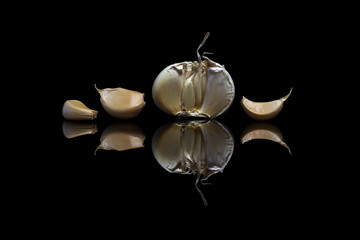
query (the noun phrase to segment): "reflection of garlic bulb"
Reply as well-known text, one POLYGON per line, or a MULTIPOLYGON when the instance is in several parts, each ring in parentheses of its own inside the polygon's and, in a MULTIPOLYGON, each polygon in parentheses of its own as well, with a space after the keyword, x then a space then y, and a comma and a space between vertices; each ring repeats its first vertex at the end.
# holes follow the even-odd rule
POLYGON ((156 159, 161 166, 169 172, 185 174, 194 173, 202 174, 206 180, 210 175, 218 172, 222 172, 232 155, 234 148, 234 140, 230 132, 222 125, 215 121, 190 121, 186 123, 174 123, 166 125, 158 129, 154 135, 152 141, 152 150, 156 159))
POLYGON ((210 176, 218 172, 222 172, 228 162, 231 158, 234 148, 234 140, 231 133, 222 125, 215 121, 201 120, 203 121, 190 121, 179 123, 168 124, 158 129, 155 133, 152 140, 152 150, 156 160, 166 170, 172 173, 189 174, 193 173, 198 175, 195 186, 200 194, 205 205, 207 206, 207 202, 197 184, 201 176, 204 176, 202 180, 206 179, 210 176))
POLYGON ((152 90, 152 94, 155 104, 164 112, 181 117, 186 116, 213 118, 223 113, 229 108, 233 101, 235 94, 235 88, 231 77, 224 67, 206 57, 203 62, 198 51, 205 42, 210 33, 207 33, 203 41, 198 48, 197 53, 199 62, 185 62, 173 64, 165 68, 156 78, 152 90))
POLYGON ((144 147, 145 136, 142 130, 137 124, 128 122, 114 122, 107 127, 103 132, 100 139, 100 145, 96 148, 95 154, 98 149, 122 151, 131 149, 140 148, 144 147))

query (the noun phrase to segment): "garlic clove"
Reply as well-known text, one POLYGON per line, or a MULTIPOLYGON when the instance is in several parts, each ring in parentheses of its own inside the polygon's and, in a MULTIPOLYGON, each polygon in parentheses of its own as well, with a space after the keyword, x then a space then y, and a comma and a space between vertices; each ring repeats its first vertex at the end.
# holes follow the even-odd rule
POLYGON ((137 117, 144 107, 145 106, 144 95, 143 93, 122 88, 112 88, 98 89, 95 84, 95 89, 99 92, 100 96, 100 100, 103 107, 108 114, 115 118, 120 119, 129 119, 137 117))
POLYGON ((213 118, 222 114, 229 108, 233 101, 235 96, 235 88, 231 77, 224 67, 208 58, 203 56, 204 60, 201 59, 198 51, 204 44, 210 33, 206 33, 203 41, 199 46, 197 50, 198 61, 190 62, 183 62, 170 65, 160 72, 153 84, 152 95, 154 101, 158 108, 167 113, 181 117, 194 117, 213 118))
POLYGON ((152 93, 153 99, 156 105, 163 111, 169 114, 176 115, 182 111, 181 103, 182 99, 182 94, 183 82, 182 77, 184 73, 186 65, 191 65, 191 62, 185 62, 183 63, 179 63, 171 65, 167 67, 159 74, 154 83, 152 89, 152 93))
POLYGON ((226 111, 231 105, 234 99, 235 95, 235 89, 233 81, 229 73, 225 69, 224 67, 217 63, 212 61, 207 58, 205 64, 207 64, 207 79, 205 88, 205 92, 203 102, 200 111, 206 114, 211 117, 215 117, 220 115, 226 111))
POLYGON ((241 139, 242 144, 257 139, 267 140, 272 141, 278 143, 287 149, 291 155, 291 151, 287 144, 283 141, 283 136, 279 128, 278 128, 273 124, 266 122, 256 122, 251 124, 242 132, 241 139))
POLYGON ((120 122, 115 122, 106 127, 106 128, 103 132, 100 139, 100 144, 95 151, 95 156, 98 149, 107 150, 124 151, 126 150, 140 148, 144 147, 144 143, 145 137, 144 133, 138 125, 134 123, 120 122))
POLYGON ((65 119, 70 120, 92 120, 96 118, 98 113, 97 111, 90 109, 81 102, 77 100, 67 100, 64 104, 62 110, 62 114, 65 119))
POLYGON ((241 102, 242 107, 247 114, 249 116, 254 119, 259 120, 267 120, 273 118, 278 115, 281 111, 283 107, 284 103, 291 94, 293 88, 291 88, 290 93, 285 96, 277 100, 266 102, 256 102, 249 100, 244 97, 243 98, 241 102))
POLYGON ((96 125, 92 123, 86 122, 82 122, 65 120, 63 123, 62 128, 63 133, 66 138, 71 139, 76 137, 85 135, 92 134, 96 133, 98 130, 96 125))

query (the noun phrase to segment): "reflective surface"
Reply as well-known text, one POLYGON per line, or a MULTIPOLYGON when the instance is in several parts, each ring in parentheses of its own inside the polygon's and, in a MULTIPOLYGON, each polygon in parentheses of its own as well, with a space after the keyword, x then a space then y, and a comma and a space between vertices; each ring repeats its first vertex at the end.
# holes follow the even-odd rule
MULTIPOLYGON (((262 157, 257 153, 266 152, 279 155, 267 155, 265 159, 282 158, 294 159, 290 151, 290 147, 285 143, 283 135, 279 128, 274 123, 266 122, 250 122, 242 131, 238 131, 240 135, 236 138, 229 127, 215 120, 178 120, 166 123, 153 130, 152 136, 147 136, 137 122, 113 121, 97 134, 97 125, 89 122, 78 122, 64 121, 62 127, 63 133, 71 147, 71 141, 77 139, 80 143, 84 138, 84 143, 88 143, 91 136, 93 142, 98 138, 100 143, 93 151, 89 145, 83 146, 81 152, 76 153, 87 157, 93 152, 95 159, 106 161, 111 161, 115 155, 120 160, 119 164, 125 167, 117 170, 123 174, 129 171, 126 165, 131 162, 138 162, 129 174, 135 174, 143 169, 146 173, 146 178, 152 179, 169 184, 170 175, 179 175, 180 179, 176 179, 176 184, 186 183, 187 187, 195 189, 198 193, 198 198, 190 201, 199 201, 199 195, 204 206, 216 205, 216 192, 208 196, 207 192, 217 190, 211 190, 217 183, 218 179, 209 177, 221 173, 227 175, 225 170, 233 156, 237 148, 244 148, 237 155, 233 168, 241 161, 241 155, 248 161, 262 157), (108 155, 98 150, 106 150, 113 153, 108 155), (192 178, 187 178, 181 175, 188 175, 192 178), (152 143, 145 144, 146 139, 152 143), (290 154, 286 156, 286 148, 290 154), (238 140, 243 144, 237 145, 238 140), (161 167, 161 171, 156 165, 161 167), (188 184, 192 181, 192 186, 188 184)), ((173 191, 177 192, 176 187, 170 185, 160 188, 164 196, 173 191)), ((233 179, 221 184, 233 186, 233 179)), ((241 169, 230 169, 233 175, 241 169)), ((177 199, 168 199, 172 202, 177 199)), ((187 199, 187 196, 181 196, 187 199)))

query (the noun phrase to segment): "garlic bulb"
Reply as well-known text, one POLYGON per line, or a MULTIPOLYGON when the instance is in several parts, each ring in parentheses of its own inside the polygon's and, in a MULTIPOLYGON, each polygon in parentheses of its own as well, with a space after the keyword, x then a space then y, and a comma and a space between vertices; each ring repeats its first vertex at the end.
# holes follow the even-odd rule
POLYGON ((254 119, 259 120, 268 120, 278 115, 282 109, 284 103, 291 94, 292 90, 292 87, 290 91, 286 96, 285 96, 277 100, 266 102, 255 102, 250 100, 243 97, 242 101, 241 102, 242 107, 247 114, 249 116, 254 119))
POLYGON ((225 112, 231 105, 235 96, 235 90, 233 81, 230 75, 223 66, 203 56, 204 61, 200 58, 199 50, 204 44, 210 33, 206 33, 203 41, 199 46, 197 50, 198 61, 176 63, 167 67, 158 75, 153 84, 152 91, 152 96, 155 103, 161 110, 169 114, 175 115, 179 117, 187 116, 198 117, 213 118, 225 112))
POLYGON ((135 118, 142 110, 145 105, 144 98, 144 94, 139 92, 126 89, 122 88, 112 88, 98 89, 95 84, 96 91, 97 90, 101 96, 100 100, 103 107, 108 114, 115 118, 120 119, 128 119, 135 118))
POLYGON ((106 127, 106 128, 103 132, 100 139, 100 144, 96 149, 94 154, 96 154, 97 150, 101 149, 106 150, 111 150, 122 151, 132 149, 140 148, 144 147, 144 143, 145 137, 144 133, 138 125, 134 123, 120 122, 115 122, 106 127))
POLYGON ((62 114, 65 119, 70 120, 92 120, 96 118, 98 113, 97 111, 93 110, 90 109, 81 102, 77 100, 67 100, 64 104, 62 110, 62 114))
POLYGON ((93 134, 97 132, 98 130, 96 125, 92 123, 88 122, 86 122, 70 121, 67 120, 63 122, 62 129, 64 136, 69 139, 84 135, 93 134))
POLYGON ((287 144, 284 142, 282 134, 279 128, 278 128, 273 124, 266 122, 255 122, 246 127, 241 136, 241 140, 242 144, 257 139, 267 140, 275 142, 286 148, 289 152, 291 155, 291 151, 287 144))

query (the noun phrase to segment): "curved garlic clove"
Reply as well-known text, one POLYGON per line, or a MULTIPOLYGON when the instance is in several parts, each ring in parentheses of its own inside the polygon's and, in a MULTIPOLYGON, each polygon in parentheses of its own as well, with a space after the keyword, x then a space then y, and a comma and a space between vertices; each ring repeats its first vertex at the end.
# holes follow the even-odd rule
POLYGON ((141 112, 145 105, 144 94, 139 92, 126 89, 122 88, 112 88, 98 89, 95 84, 96 91, 97 90, 101 96, 100 100, 103 107, 108 114, 115 118, 120 119, 128 119, 135 118, 141 112))
POLYGON ((72 121, 67 120, 63 122, 62 129, 64 136, 69 139, 74 138, 80 136, 97 133, 98 130, 96 125, 92 123, 86 122, 84 122, 72 121))
POLYGON ((283 136, 279 128, 278 128, 273 124, 266 122, 256 122, 251 124, 243 131, 243 132, 240 138, 242 143, 243 144, 249 141, 257 139, 260 139, 272 141, 278 143, 287 149, 291 155, 291 151, 287 144, 283 141, 283 136))
POLYGON ((152 96, 155 103, 161 110, 169 114, 175 115, 179 117, 187 116, 213 118, 225 112, 231 105, 235 96, 235 89, 233 81, 230 75, 224 67, 206 57, 202 60, 199 54, 199 49, 205 42, 210 33, 207 33, 203 41, 197 49, 198 61, 190 62, 183 62, 170 65, 160 72, 153 84, 152 91, 152 96))
POLYGON ((96 118, 98 113, 97 111, 90 109, 81 102, 77 100, 67 100, 64 104, 62 110, 62 114, 65 119, 70 120, 92 120, 96 118))
POLYGON ((284 103, 291 93, 293 88, 291 88, 290 92, 286 96, 281 98, 277 100, 266 102, 256 102, 249 100, 244 97, 243 98, 241 102, 242 107, 247 114, 249 116, 254 119, 259 120, 268 120, 278 115, 282 109, 284 103))
POLYGON ((106 127, 106 128, 103 132, 100 139, 100 144, 96 149, 94 154, 96 154, 97 150, 101 149, 106 150, 124 151, 126 150, 140 148, 144 147, 144 143, 145 137, 144 133, 138 125, 134 123, 120 122, 115 122, 106 127))

